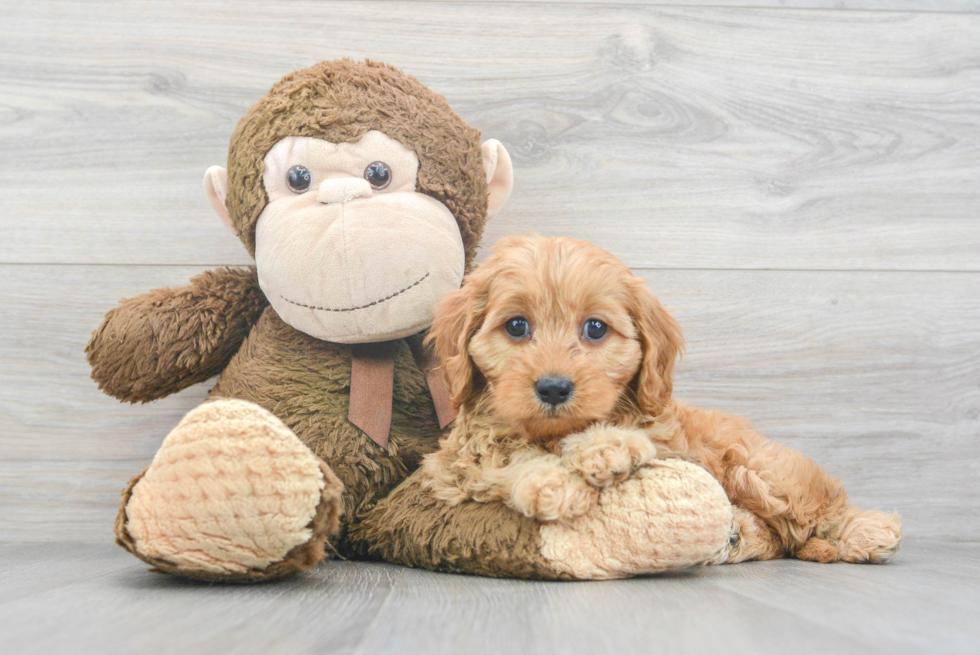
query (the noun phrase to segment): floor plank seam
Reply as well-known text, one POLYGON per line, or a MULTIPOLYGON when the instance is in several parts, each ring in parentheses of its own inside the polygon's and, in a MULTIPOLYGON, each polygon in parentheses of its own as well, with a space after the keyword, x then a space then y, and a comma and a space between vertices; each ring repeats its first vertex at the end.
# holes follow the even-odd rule
MULTIPOLYGON (((904 274, 980 274, 980 269, 941 269, 891 268, 860 268, 752 267, 673 267, 630 266, 631 270, 638 272, 729 272, 802 273, 865 273, 904 274)), ((0 267, 61 267, 92 268, 203 268, 210 269, 224 267, 236 268, 254 266, 254 262, 250 263, 171 263, 119 262, 96 263, 86 262, 28 262, 9 261, 0 263, 0 267)))

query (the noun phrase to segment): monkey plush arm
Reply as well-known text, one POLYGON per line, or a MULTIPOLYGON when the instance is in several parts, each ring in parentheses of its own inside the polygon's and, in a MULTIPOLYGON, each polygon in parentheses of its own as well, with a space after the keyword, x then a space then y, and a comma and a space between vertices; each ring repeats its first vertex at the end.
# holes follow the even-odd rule
POLYGON ((108 313, 93 334, 86 349, 93 377, 103 391, 123 401, 145 402, 166 396, 220 373, 238 349, 268 303, 259 287, 255 269, 220 268, 197 275, 186 287, 157 289, 123 302, 108 313))

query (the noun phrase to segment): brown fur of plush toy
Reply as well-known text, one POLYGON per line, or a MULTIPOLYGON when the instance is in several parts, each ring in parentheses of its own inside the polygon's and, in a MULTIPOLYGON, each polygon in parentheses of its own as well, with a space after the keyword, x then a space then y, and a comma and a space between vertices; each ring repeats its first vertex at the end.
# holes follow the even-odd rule
MULTIPOLYGON (((334 548, 345 556, 357 556, 362 550, 346 538, 346 529, 418 466, 421 456, 435 448, 440 431, 424 377, 404 340, 396 348, 391 437, 384 451, 347 420, 352 348, 312 338, 283 323, 259 290, 254 269, 221 269, 196 276, 186 288, 156 290, 125 301, 108 313, 86 347, 93 377, 105 392, 127 402, 144 402, 165 396, 219 374, 210 399, 232 398, 250 401, 278 416, 317 457, 327 462, 343 483, 343 516, 334 548)), ((456 216, 469 262, 478 247, 487 213, 487 181, 481 158, 480 133, 461 120, 444 99, 414 79, 383 63, 344 60, 323 62, 285 77, 241 119, 230 144, 228 207, 236 230, 249 252, 254 253, 255 224, 267 200, 261 178, 263 157, 275 142, 286 136, 313 136, 336 142, 355 141, 371 129, 381 130, 415 149, 420 161, 418 190, 443 202, 456 216)), ((120 543, 136 553, 123 519, 116 524, 120 543)), ((294 568, 304 568, 313 562, 297 560, 294 568)), ((165 562, 159 567, 181 574, 165 562)), ((208 578, 206 570, 188 574, 208 578)))
POLYGON ((223 268, 205 272, 193 278, 187 287, 158 289, 124 301, 106 315, 100 327, 94 332, 86 349, 94 378, 105 393, 128 402, 146 402, 163 397, 219 374, 238 350, 244 338, 268 305, 259 287, 254 268, 240 269, 223 268))

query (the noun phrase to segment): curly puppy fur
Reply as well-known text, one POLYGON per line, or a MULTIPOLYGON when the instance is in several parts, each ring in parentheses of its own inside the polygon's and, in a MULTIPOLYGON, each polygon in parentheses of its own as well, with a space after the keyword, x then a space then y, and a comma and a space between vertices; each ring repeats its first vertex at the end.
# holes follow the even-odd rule
POLYGON ((429 338, 442 358, 459 416, 452 432, 441 442, 441 450, 424 458, 427 486, 435 497, 451 503, 500 500, 521 513, 542 520, 559 520, 583 514, 595 502, 599 489, 619 481, 656 456, 685 456, 705 467, 722 484, 734 506, 739 538, 725 558, 728 563, 793 555, 809 561, 883 562, 898 549, 902 534, 899 516, 876 511, 861 511, 849 503, 841 483, 797 451, 758 435, 743 418, 689 406, 672 398, 672 369, 684 345, 681 329, 639 278, 610 253, 583 241, 532 236, 505 239, 496 246, 489 260, 469 275, 461 289, 448 295, 440 306, 429 338), (552 407, 538 396, 534 387, 542 376, 561 376, 573 384, 568 400, 552 407), (506 331, 505 324, 514 318, 527 319, 528 334, 517 339, 506 331), (609 327, 600 339, 589 339, 584 325, 595 318, 609 327))

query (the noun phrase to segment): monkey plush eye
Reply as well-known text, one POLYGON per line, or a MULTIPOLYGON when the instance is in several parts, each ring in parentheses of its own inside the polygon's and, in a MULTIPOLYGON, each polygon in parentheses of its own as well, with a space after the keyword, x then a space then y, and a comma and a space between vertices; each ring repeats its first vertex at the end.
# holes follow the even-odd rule
POLYGON ((602 339, 608 333, 608 325, 602 321, 597 319, 590 319, 584 324, 583 333, 588 340, 597 341, 602 339))
POLYGON ((297 165, 290 168, 287 172, 286 181, 291 191, 298 194, 303 193, 309 189, 312 182, 312 176, 308 168, 301 165, 297 165))
POLYGON ((383 189, 389 185, 392 177, 390 169, 387 164, 381 161, 375 161, 368 165, 364 171, 364 177, 376 191, 383 189))
POLYGON ((508 320, 504 325, 507 334, 515 338, 523 338, 529 334, 529 324, 526 318, 521 317, 517 317, 508 320))

